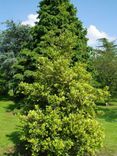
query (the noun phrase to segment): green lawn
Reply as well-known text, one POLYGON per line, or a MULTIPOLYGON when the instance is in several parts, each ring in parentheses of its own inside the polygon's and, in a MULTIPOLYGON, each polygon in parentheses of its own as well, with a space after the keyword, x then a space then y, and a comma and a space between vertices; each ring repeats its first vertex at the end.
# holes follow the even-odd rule
POLYGON ((100 110, 102 111, 102 115, 100 115, 99 120, 101 122, 105 132, 105 136, 104 147, 100 155, 98 156, 102 155, 100 156, 117 156, 117 99, 113 99, 109 104, 109 106, 100 106, 99 109, 100 110))
POLYGON ((1 98, 0 101, 0 156, 6 155, 8 155, 4 153, 11 153, 14 149, 15 141, 16 143, 17 134, 16 130, 17 130, 16 126, 18 121, 17 117, 14 114, 13 116, 13 112, 12 110, 14 106, 14 103, 11 101, 7 99, 3 98, 1 98))

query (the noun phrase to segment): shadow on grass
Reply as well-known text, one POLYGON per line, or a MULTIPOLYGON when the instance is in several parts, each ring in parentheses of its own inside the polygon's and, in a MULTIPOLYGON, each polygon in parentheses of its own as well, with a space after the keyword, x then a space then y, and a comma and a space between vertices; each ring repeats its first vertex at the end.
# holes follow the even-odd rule
POLYGON ((16 112, 20 110, 21 108, 21 104, 19 102, 18 104, 12 101, 11 100, 11 104, 10 102, 9 105, 4 107, 7 113, 8 112, 12 112, 16 111, 16 112))
POLYGON ((113 153, 114 155, 113 151, 109 150, 111 149, 104 148, 99 152, 98 152, 96 156, 114 156, 113 153))
POLYGON ((99 117, 100 118, 106 120, 104 121, 113 122, 117 122, 117 108, 111 108, 107 106, 108 107, 99 107, 99 111, 103 112, 102 113, 99 117))
POLYGON ((0 96, 0 101, 6 101, 11 100, 9 96, 0 96))
POLYGON ((9 104, 8 106, 4 107, 6 110, 6 112, 12 112, 16 109, 17 109, 16 105, 13 103, 9 104))
POLYGON ((18 131, 14 132, 9 135, 6 136, 10 139, 8 140, 10 140, 14 143, 14 147, 8 149, 4 154, 6 156, 31 156, 31 154, 25 150, 24 143, 23 144, 20 140, 20 136, 18 131))

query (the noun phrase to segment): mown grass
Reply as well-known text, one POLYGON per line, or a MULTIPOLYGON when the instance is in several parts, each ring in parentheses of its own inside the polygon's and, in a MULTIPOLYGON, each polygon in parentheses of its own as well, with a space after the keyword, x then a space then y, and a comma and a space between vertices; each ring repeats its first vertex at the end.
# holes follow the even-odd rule
POLYGON ((15 144, 17 141, 18 134, 17 133, 17 127, 18 119, 16 115, 14 115, 13 111, 14 103, 10 100, 7 99, 9 98, 0 98, 0 156, 7 155, 7 153, 12 153, 14 151, 15 145, 15 144))
POLYGON ((101 152, 99 156, 117 156, 117 99, 115 99, 117 98, 113 99, 110 101, 108 106, 99 106, 99 110, 103 113, 99 116, 99 121, 101 122, 105 132, 105 134, 104 147, 101 152))

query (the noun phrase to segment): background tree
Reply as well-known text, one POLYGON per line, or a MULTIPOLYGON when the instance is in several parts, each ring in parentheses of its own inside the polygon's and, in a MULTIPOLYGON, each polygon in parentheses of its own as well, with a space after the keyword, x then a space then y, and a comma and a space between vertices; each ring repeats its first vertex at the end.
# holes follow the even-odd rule
POLYGON ((22 48, 26 47, 27 43, 32 39, 31 33, 30 32, 31 30, 29 26, 21 25, 21 23, 16 24, 14 21, 9 21, 9 20, 5 22, 4 23, 2 23, 6 25, 6 29, 1 32, 0 39, 0 51, 3 55, 3 53, 8 53, 13 52, 15 56, 19 53, 22 48))
POLYGON ((94 59, 94 68, 96 69, 97 75, 97 80, 100 84, 101 87, 108 86, 109 86, 109 89, 112 95, 116 93, 117 89, 117 46, 114 41, 107 41, 109 40, 104 38, 99 40, 100 44, 100 45, 96 51, 96 57, 94 59))
POLYGON ((18 24, 17 24, 12 21, 7 21, 3 24, 6 24, 6 29, 1 32, 0 37, 0 74, 0 84, 1 92, 5 94, 5 93, 7 94, 12 82, 12 77, 14 73, 14 71, 13 66, 15 62, 16 64, 17 58, 17 57, 19 54, 21 49, 27 46, 28 42, 32 40, 31 33, 30 35, 31 28, 28 26, 21 25, 20 23, 18 24))

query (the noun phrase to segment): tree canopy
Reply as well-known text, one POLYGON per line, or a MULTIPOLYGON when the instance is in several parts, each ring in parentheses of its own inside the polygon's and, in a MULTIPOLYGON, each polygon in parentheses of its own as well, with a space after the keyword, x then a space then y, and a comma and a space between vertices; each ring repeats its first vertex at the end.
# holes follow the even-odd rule
POLYGON ((110 41, 107 39, 104 38, 99 40, 100 44, 100 46, 95 50, 96 55, 93 62, 94 68, 96 69, 97 75, 97 80, 100 84, 101 87, 108 86, 109 86, 109 89, 112 95, 114 95, 117 91, 117 46, 114 41, 110 41))
POLYGON ((12 21, 6 21, 4 24, 6 25, 6 29, 1 32, 0 35, 0 89, 1 87, 0 92, 6 94, 7 94, 9 90, 12 83, 12 77, 14 73, 13 65, 17 62, 17 57, 19 54, 22 48, 26 47, 29 42, 32 39, 30 31, 31 31, 31 28, 28 26, 21 25, 20 23, 17 24, 12 21))
MULTIPOLYGON (((77 37, 75 39, 77 44, 74 44, 74 48, 75 52, 73 56, 74 61, 80 60, 85 61, 86 58, 87 60, 88 53, 87 49, 88 49, 87 45, 87 41, 86 34, 87 33, 86 29, 82 26, 82 22, 77 18, 76 14, 77 12, 73 5, 71 4, 69 0, 55 0, 57 1, 49 0, 50 1, 44 0, 46 1, 42 1, 39 3, 39 7, 38 16, 39 22, 37 22, 33 32, 33 48, 36 48, 38 53, 45 53, 47 54, 46 48, 55 45, 59 44, 55 41, 53 39, 60 36, 60 35, 65 33, 67 29, 67 31, 71 32, 73 37, 77 37)), ((63 42, 65 42, 66 39, 65 38, 63 42)), ((60 49, 60 45, 58 45, 59 47, 60 49)))

